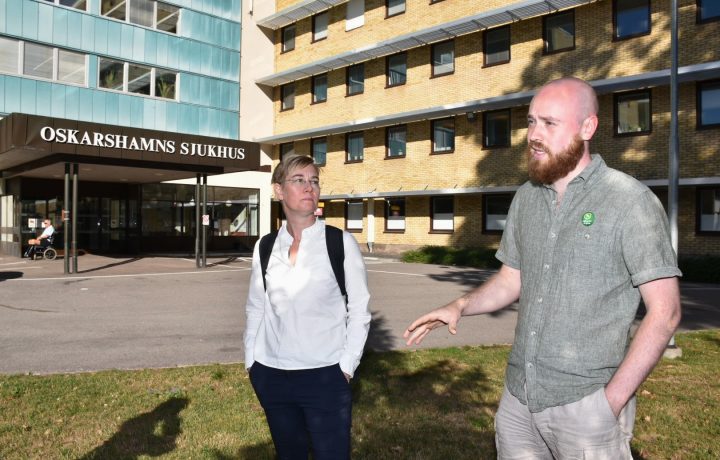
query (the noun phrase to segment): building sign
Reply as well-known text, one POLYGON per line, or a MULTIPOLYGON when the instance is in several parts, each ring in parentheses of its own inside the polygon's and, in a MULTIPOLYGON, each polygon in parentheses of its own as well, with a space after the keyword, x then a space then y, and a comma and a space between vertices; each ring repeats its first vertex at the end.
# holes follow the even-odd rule
POLYGON ((66 144, 85 145, 99 147, 152 152, 159 153, 214 158, 219 158, 235 160, 244 160, 246 155, 244 147, 234 147, 215 144, 208 144, 188 142, 176 143, 176 140, 147 137, 140 137, 111 133, 105 133, 63 128, 54 128, 50 126, 44 126, 39 133, 44 141, 66 144))

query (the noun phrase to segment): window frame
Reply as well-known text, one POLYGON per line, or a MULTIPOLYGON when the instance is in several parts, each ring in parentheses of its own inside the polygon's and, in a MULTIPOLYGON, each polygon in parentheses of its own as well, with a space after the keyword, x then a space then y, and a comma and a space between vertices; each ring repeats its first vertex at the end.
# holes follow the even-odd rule
POLYGON ((346 67, 346 97, 358 95, 364 93, 365 81, 365 68, 364 63, 359 63, 346 67), (350 92, 350 86, 351 88, 350 79, 350 73, 352 68, 358 68, 358 67, 362 68, 363 79, 362 82, 362 90, 354 92, 350 92))
POLYGON ((407 136, 407 132, 408 132, 406 123, 401 125, 389 126, 385 128, 385 160, 393 159, 404 158, 407 156, 407 143, 408 145, 407 136), (403 130, 405 134, 405 147, 403 153, 400 155, 390 155, 390 135, 391 131, 398 131, 403 130))
POLYGON ((652 93, 650 88, 647 89, 619 92, 613 94, 613 135, 616 137, 628 137, 648 135, 652 133, 652 93), (648 125, 649 126, 647 130, 639 131, 631 131, 620 133, 619 130, 619 103, 621 98, 631 98, 638 101, 641 97, 633 98, 633 96, 642 96, 647 94, 649 116, 648 125))
POLYGON ((436 195, 430 197, 430 229, 429 233, 434 234, 450 234, 454 233, 455 228, 454 221, 455 213, 456 215, 455 195, 436 195), (452 205, 452 229, 435 229, 435 221, 440 219, 435 219, 435 204, 437 200, 449 200, 452 205))
POLYGON ((280 86, 280 112, 288 111, 294 109, 295 105, 296 87, 295 82, 291 82, 280 86), (285 105, 285 88, 292 88, 292 104, 287 107, 285 105))
POLYGON ((391 0, 385 0, 385 19, 386 19, 398 16, 406 13, 407 9, 407 0, 402 0, 403 6, 403 7, 402 11, 391 14, 390 13, 390 6, 389 4, 391 0))
POLYGON ((431 145, 430 154, 433 155, 449 154, 454 153, 455 149, 456 128, 455 117, 453 116, 439 119, 431 120, 430 127, 430 137, 431 145), (451 120, 452 124, 452 147, 448 149, 442 150, 436 150, 435 133, 435 129, 436 123, 446 122, 451 120))
POLYGON ((292 142, 287 142, 279 144, 279 151, 278 155, 280 162, 287 155, 294 154, 294 142, 290 141, 292 142), (290 146, 290 147, 289 151, 283 151, 286 146, 290 146))
POLYGON ((311 43, 315 43, 327 39, 329 34, 329 27, 330 23, 329 19, 329 10, 327 10, 316 14, 312 16, 312 25, 311 36, 312 38, 311 43), (316 23, 317 19, 323 15, 327 17, 327 22, 325 26, 325 35, 319 38, 317 37, 318 33, 316 29, 316 23))
POLYGON ((294 50, 296 46, 297 30, 297 23, 292 23, 282 28, 280 33, 281 49, 281 54, 283 54, 294 50), (291 30, 292 30, 292 47, 286 47, 286 41, 285 32, 291 30))
POLYGON ((120 4, 124 4, 124 18, 122 19, 102 12, 102 4, 100 5, 99 16, 112 20, 134 25, 169 34, 179 36, 180 34, 182 18, 182 12, 184 8, 178 5, 155 0, 150 0, 153 6, 152 17, 152 25, 146 25, 130 21, 130 7, 132 2, 128 2, 128 0, 123 0, 119 5, 109 11, 112 11, 117 8, 120 4), (162 4, 171 8, 175 8, 177 10, 167 17, 177 14, 177 19, 174 32, 159 28, 158 27, 158 4, 162 4))
POLYGON ((328 81, 328 73, 326 73, 315 75, 311 78, 311 105, 319 104, 327 102, 328 98, 328 92, 329 88, 328 81), (325 79, 325 97, 322 99, 318 99, 317 87, 316 86, 318 80, 323 78, 325 79))
POLYGON ((619 10, 618 3, 624 0, 613 0, 612 9, 613 31, 613 41, 621 41, 634 38, 651 34, 652 29, 651 14, 651 0, 643 0, 647 2, 647 22, 648 26, 647 31, 631 34, 620 37, 618 35, 618 16, 619 10))
MULTIPOLYGON (((501 235, 504 231, 504 229, 488 229, 488 199, 492 198, 505 197, 509 197, 511 203, 514 196, 513 191, 508 193, 486 193, 482 195, 482 234, 495 235, 501 235)), ((508 212, 509 214, 509 210, 510 204, 508 204, 508 212)), ((506 214, 505 213, 506 219, 508 214, 506 214)))
MULTIPOLYGON (((696 24, 704 24, 713 22, 720 21, 720 14, 708 18, 702 19, 703 4, 703 0, 696 0, 696 24)), ((711 0, 704 0, 709 1, 711 0)))
POLYGON ((313 164, 319 167, 324 167, 327 163, 327 158, 329 149, 328 138, 327 136, 320 136, 322 137, 311 138, 310 147, 311 151, 311 155, 310 155, 313 160, 313 164), (317 162, 315 154, 316 153, 315 148, 316 142, 324 142, 325 144, 324 161, 321 163, 317 162))
POLYGON ((361 200, 345 200, 345 230, 351 233, 362 233, 364 230, 364 225, 365 211, 364 200, 360 199, 361 200), (355 205, 359 204, 361 207, 361 212, 360 227, 349 227, 350 218, 349 220, 350 208, 351 204, 355 205))
POLYGON ((696 203, 695 207, 696 221, 696 234, 706 236, 711 236, 720 237, 720 230, 702 230, 702 193, 709 190, 717 192, 715 193, 720 193, 720 186, 701 186, 696 188, 696 203))
POLYGON ((712 80, 708 80, 696 82, 696 130, 702 130, 715 129, 720 128, 720 122, 711 124, 702 124, 702 94, 706 86, 710 86, 714 89, 720 90, 720 79, 714 79, 712 80))
POLYGON ((577 35, 575 15, 575 10, 573 9, 568 10, 543 16, 542 26, 543 36, 543 55, 549 55, 564 52, 571 51, 576 49, 576 39, 577 35), (547 24, 550 19, 566 15, 572 15, 573 33, 572 32, 573 42, 572 46, 568 47, 550 50, 549 45, 550 43, 548 39, 549 35, 548 32, 549 32, 547 24))
POLYGON ((512 112, 510 108, 505 109, 501 109, 483 112, 482 141, 483 149, 490 149, 509 148, 512 144, 512 112), (507 125, 507 143, 505 144, 490 145, 488 141, 488 125, 489 117, 496 114, 500 114, 501 113, 506 113, 508 122, 507 125))
POLYGON ((385 74, 385 81, 386 85, 385 88, 392 88, 400 86, 407 84, 408 76, 408 62, 407 64, 408 52, 401 52, 390 55, 385 58, 386 67, 385 74), (397 57, 402 57, 406 60, 404 61, 405 73, 404 82, 395 84, 390 84, 390 60, 397 57))
POLYGON ((483 31, 483 68, 495 66, 509 63, 511 60, 511 42, 512 38, 510 25, 508 25, 497 27, 483 31), (490 63, 487 62, 487 58, 488 54, 487 47, 488 42, 487 38, 490 33, 502 31, 507 29, 507 50, 508 58, 505 60, 498 61, 490 63))
MULTIPOLYGON (((451 39, 432 44, 430 47, 431 78, 435 78, 455 74, 455 40, 451 39), (446 45, 450 43, 452 47, 452 69, 448 71, 438 73, 436 70, 436 66, 437 66, 435 62, 436 58, 435 54, 437 47, 442 45, 446 45)), ((406 80, 407 78, 407 62, 406 64, 406 80)))
POLYGON ((85 8, 83 9, 78 8, 74 6, 68 5, 64 5, 60 3, 60 0, 44 0, 45 2, 54 4, 55 5, 79 11, 83 11, 88 12, 88 0, 85 0, 85 8))
POLYGON ((387 198, 383 201, 385 202, 384 211, 385 222, 384 227, 384 233, 389 233, 402 234, 406 232, 407 226, 407 201, 405 197, 395 197, 391 198, 387 198), (395 202, 402 201, 402 208, 401 206, 402 214, 402 229, 396 228, 389 228, 390 216, 390 211, 392 206, 390 201, 395 202))
POLYGON ((366 7, 365 0, 350 0, 346 3, 345 26, 345 31, 347 32, 363 27, 365 24, 365 20, 364 15, 366 7), (353 5, 352 6, 353 1, 362 2, 362 12, 359 16, 349 18, 350 13, 351 13, 350 9, 353 5), (357 24, 352 23, 357 21, 357 24))
POLYGON ((365 147, 364 142, 364 131, 355 131, 346 133, 345 138, 345 164, 362 163, 364 160, 364 151, 365 147), (350 159, 350 140, 351 136, 355 136, 360 135, 363 144, 359 159, 350 159))

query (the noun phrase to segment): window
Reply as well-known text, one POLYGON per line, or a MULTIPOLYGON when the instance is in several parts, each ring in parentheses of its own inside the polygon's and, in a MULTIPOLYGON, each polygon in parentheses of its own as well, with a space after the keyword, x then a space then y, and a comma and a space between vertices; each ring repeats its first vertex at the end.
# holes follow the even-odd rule
POLYGON ((697 114, 698 119, 697 123, 699 128, 708 127, 716 127, 720 126, 720 81, 698 83, 697 114))
POLYGON ((73 52, 62 50, 58 50, 58 73, 57 80, 81 85, 85 85, 86 76, 85 65, 86 60, 85 55, 73 52))
POLYGON ((446 118, 448 119, 434 120, 432 123, 432 153, 448 153, 453 152, 455 146, 454 141, 455 133, 454 118, 446 118))
POLYGON ((157 97, 174 100, 176 96, 177 73, 164 70, 156 69, 155 74, 155 96, 157 97))
POLYGON ((312 40, 313 42, 325 39, 328 35, 328 21, 329 13, 326 11, 313 16, 313 31, 312 40))
POLYGON ((645 35, 650 33, 650 0, 614 0, 614 14, 613 18, 614 24, 614 39, 623 39, 645 35))
POLYGON ((452 232, 454 229, 454 196, 436 196, 431 198, 431 216, 432 214, 431 230, 437 232, 452 232))
MULTIPOLYGON (((170 33, 177 34, 180 15, 180 8, 169 4, 152 0, 103 0, 101 3, 101 14, 104 16, 163 31, 170 33)), ((73 1, 71 0, 60 0, 63 1, 73 1)))
POLYGON ((170 71, 132 64, 105 58, 99 58, 98 87, 118 91, 122 91, 175 100, 177 95, 178 73, 170 71))
POLYGON ((387 73, 386 76, 387 80, 386 85, 389 87, 404 85, 407 79, 407 54, 403 52, 398 54, 387 57, 386 62, 387 73))
POLYGON ((546 54, 561 51, 575 49, 575 38, 574 9, 570 11, 544 16, 543 21, 544 51, 546 54))
POLYGON ((294 143, 292 142, 288 142, 290 143, 286 143, 280 144, 280 150, 279 155, 280 155, 279 159, 282 160, 285 156, 289 155, 294 154, 294 143))
POLYGON ((713 21, 720 20, 720 3, 716 0, 697 0, 697 22, 708 22, 713 21))
POLYGON ((20 42, 16 40, 0 37, 0 72, 3 73, 17 74, 19 71, 19 46, 20 42))
POLYGON ((99 87, 109 89, 120 91, 123 91, 124 87, 124 65, 122 62, 103 58, 99 58, 99 87))
POLYGON ((128 67, 128 82, 127 91, 133 93, 150 95, 151 87, 151 69, 148 67, 131 64, 128 67))
POLYGON ((346 230, 358 232, 362 231, 363 227, 363 201, 346 201, 346 230))
POLYGON ((327 149, 327 139, 323 137, 323 138, 312 139, 312 156, 315 165, 322 166, 326 165, 327 149))
POLYGON ((484 65, 489 66, 506 63, 510 61, 510 26, 505 26, 486 31, 485 30, 483 43, 484 47, 484 65))
POLYGON ((432 76, 434 77, 454 73, 454 40, 443 42, 432 45, 432 76))
POLYGON ((53 48, 46 46, 25 42, 24 47, 23 74, 30 76, 52 79, 53 75, 53 48))
POLYGON ((405 222, 405 198, 397 198, 395 199, 386 199, 385 216, 385 230, 388 232, 404 232, 406 227, 405 222))
POLYGON ((364 92, 364 63, 354 65, 347 67, 346 88, 346 94, 349 96, 357 94, 360 94, 364 92))
POLYGON ((294 108, 295 91, 295 87, 294 83, 292 83, 281 86, 281 110, 289 110, 294 108))
POLYGON ((708 189, 698 189, 699 201, 698 205, 699 207, 699 222, 698 224, 700 232, 720 232, 720 188, 712 188, 708 189))
POLYGON ((346 162, 359 162, 363 161, 364 157, 364 136, 362 132, 355 132, 353 133, 348 133, 346 136, 346 154, 347 152, 346 162))
POLYGON ((86 0, 45 0, 47 2, 69 7, 85 11, 87 10, 87 4, 86 0))
POLYGON ((484 119, 483 125, 484 129, 483 142, 483 146, 487 148, 506 147, 510 146, 510 109, 504 109, 483 113, 484 119))
POLYGON ((346 31, 352 30, 360 27, 364 25, 364 18, 365 0, 349 0, 346 6, 346 31))
POLYGON ((282 38, 282 53, 287 52, 293 50, 295 47, 296 25, 292 24, 282 28, 281 34, 282 38))
POLYGON ((404 125, 387 128, 386 135, 386 158, 404 157, 406 154, 406 126, 404 125))
POLYGON ((406 4, 405 0, 386 0, 386 17, 390 17, 404 13, 406 9, 406 4))
POLYGON ((651 111, 651 94, 649 90, 615 94, 615 134, 619 135, 628 134, 642 134, 651 132, 652 128, 651 111))
POLYGON ((513 194, 485 194, 483 197, 483 233, 501 233, 505 228, 508 212, 513 198, 513 194))
POLYGON ((312 104, 324 102, 327 100, 327 74, 323 74, 312 77, 312 104))

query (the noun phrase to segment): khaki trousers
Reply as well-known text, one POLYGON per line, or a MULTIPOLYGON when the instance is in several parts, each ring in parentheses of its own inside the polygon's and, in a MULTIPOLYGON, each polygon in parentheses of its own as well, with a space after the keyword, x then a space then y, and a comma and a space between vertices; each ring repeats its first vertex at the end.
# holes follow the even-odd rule
POLYGON ((602 388, 578 401, 561 406, 552 407, 534 414, 505 388, 495 420, 496 440, 498 459, 506 460, 523 459, 555 459, 617 460, 632 459, 630 444, 634 423, 636 404, 635 396, 630 400, 617 418, 613 414, 602 388))

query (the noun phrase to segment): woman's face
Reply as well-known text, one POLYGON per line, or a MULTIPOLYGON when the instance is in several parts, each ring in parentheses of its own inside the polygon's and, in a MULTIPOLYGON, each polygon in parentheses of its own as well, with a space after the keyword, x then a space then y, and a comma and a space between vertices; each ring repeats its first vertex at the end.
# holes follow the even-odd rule
POLYGON ((303 217, 311 215, 317 210, 320 192, 318 171, 314 165, 309 165, 303 168, 292 169, 281 184, 274 184, 274 189, 276 197, 282 201, 283 209, 286 215, 297 215, 303 217))

